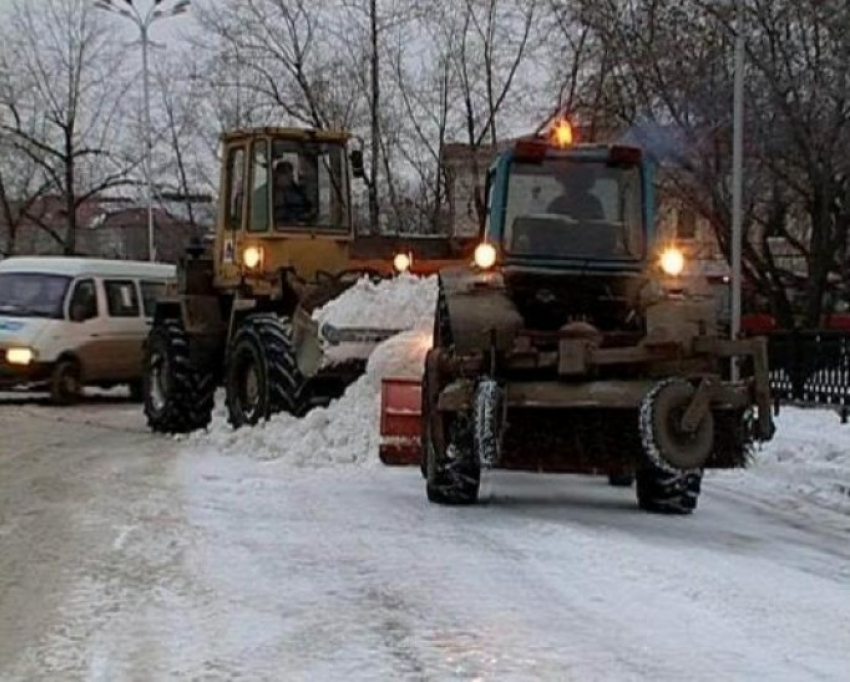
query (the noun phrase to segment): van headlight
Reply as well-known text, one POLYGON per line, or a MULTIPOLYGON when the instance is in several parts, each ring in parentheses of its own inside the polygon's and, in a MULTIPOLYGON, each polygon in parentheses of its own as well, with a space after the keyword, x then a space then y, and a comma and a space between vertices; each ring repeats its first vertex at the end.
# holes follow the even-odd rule
POLYGON ((29 348, 9 348, 6 352, 6 360, 9 364, 23 366, 29 366, 35 359, 35 354, 33 350, 29 348))

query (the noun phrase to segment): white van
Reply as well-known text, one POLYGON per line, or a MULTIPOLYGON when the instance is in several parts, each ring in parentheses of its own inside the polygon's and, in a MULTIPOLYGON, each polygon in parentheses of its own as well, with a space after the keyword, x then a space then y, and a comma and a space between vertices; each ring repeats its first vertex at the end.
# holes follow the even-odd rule
POLYGON ((86 384, 107 388, 121 384, 128 384, 135 399, 141 396, 142 349, 152 318, 156 300, 163 292, 167 282, 176 278, 176 266, 155 263, 70 257, 13 257, 0 261, 0 390, 15 388, 46 388, 55 403, 64 404, 75 401, 86 384))

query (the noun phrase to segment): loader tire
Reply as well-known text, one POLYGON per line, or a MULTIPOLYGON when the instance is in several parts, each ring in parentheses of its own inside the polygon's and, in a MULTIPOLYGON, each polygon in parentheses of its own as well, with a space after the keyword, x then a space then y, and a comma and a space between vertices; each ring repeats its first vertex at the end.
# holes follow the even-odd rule
POLYGON ((638 505, 642 509, 650 512, 675 515, 685 515, 690 514, 696 509, 701 487, 702 471, 695 471, 671 473, 652 466, 647 466, 637 472, 636 483, 638 505))
POLYGON ((284 411, 298 417, 303 414, 305 380, 298 368, 295 350, 292 344, 290 326, 273 315, 251 315, 243 321, 233 338, 228 353, 225 378, 226 402, 229 422, 233 427, 252 426, 269 419, 273 415, 284 411))
POLYGON ((189 347, 189 341, 180 321, 166 318, 154 325, 145 344, 143 371, 143 390, 144 411, 150 428, 156 432, 170 434, 183 434, 206 428, 211 421, 214 407, 215 380, 213 374, 199 372, 191 366, 189 347))

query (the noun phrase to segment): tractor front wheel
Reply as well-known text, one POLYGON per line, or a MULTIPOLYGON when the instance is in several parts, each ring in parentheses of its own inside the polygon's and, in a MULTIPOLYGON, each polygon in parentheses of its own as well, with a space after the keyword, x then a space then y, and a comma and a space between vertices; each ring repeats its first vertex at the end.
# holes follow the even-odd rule
POLYGON ((433 503, 447 505, 471 505, 477 503, 480 486, 481 469, 475 458, 473 437, 472 420, 460 414, 441 414, 436 407, 436 400, 439 393, 439 349, 428 352, 425 369, 427 394, 422 400, 427 402, 427 407, 422 446, 426 481, 426 489, 428 500, 433 503))
POLYGON ((298 368, 296 355, 288 325, 273 315, 252 315, 243 321, 231 342, 227 361, 225 385, 228 420, 233 427, 252 426, 269 419, 273 415, 283 411, 300 417, 303 407, 304 379, 298 368))

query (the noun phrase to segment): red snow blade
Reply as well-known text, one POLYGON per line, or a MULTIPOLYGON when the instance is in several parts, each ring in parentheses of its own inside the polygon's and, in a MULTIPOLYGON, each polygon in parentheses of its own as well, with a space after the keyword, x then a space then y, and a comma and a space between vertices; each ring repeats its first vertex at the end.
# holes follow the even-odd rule
POLYGON ((390 466, 401 466, 416 465, 420 463, 421 405, 421 383, 419 379, 396 377, 389 377, 382 380, 381 395, 380 443, 379 456, 383 464, 390 466))

